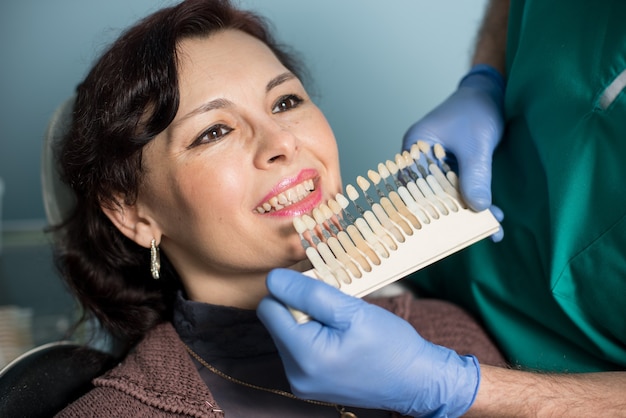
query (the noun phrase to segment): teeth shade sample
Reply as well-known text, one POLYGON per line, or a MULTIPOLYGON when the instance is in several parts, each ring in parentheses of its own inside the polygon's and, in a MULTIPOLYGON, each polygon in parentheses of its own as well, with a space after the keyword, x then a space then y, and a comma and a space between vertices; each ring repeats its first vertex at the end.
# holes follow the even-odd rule
MULTIPOLYGON (((308 215, 294 218, 293 222, 313 268, 303 274, 324 281, 353 296, 362 297, 413 272, 497 232, 500 226, 489 210, 474 212, 461 201, 457 183, 450 180, 456 176, 447 164, 445 150, 422 141, 412 147, 410 151, 395 155, 394 159, 378 164, 377 170, 367 170, 367 177, 357 176, 356 183, 362 194, 351 183, 345 187, 345 195, 340 193, 317 207, 308 215)), ((306 316, 293 314, 299 322, 307 321, 306 316)), ((286 193, 285 197, 290 202, 298 198, 286 193)))

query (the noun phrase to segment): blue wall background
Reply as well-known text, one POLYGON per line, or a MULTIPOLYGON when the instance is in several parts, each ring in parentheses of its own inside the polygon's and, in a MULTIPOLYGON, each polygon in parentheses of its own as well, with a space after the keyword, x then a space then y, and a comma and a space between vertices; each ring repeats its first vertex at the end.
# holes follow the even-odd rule
MULTIPOLYGON (((339 142, 344 183, 353 182, 355 178, 399 150, 401 137, 408 127, 451 93, 459 79, 468 67, 474 38, 486 0, 392 0, 383 7, 381 0, 319 0, 311 1, 275 0, 240 0, 241 5, 258 11, 273 20, 278 38, 291 45, 303 55, 314 79, 318 105, 325 111, 339 142)), ((74 86, 84 75, 99 51, 125 27, 149 12, 176 2, 161 0, 51 0, 3 1, 0 7, 0 176, 6 182, 2 213, 6 229, 17 229, 43 225, 45 216, 41 195, 41 184, 39 171, 42 135, 56 106, 72 93, 74 86)))

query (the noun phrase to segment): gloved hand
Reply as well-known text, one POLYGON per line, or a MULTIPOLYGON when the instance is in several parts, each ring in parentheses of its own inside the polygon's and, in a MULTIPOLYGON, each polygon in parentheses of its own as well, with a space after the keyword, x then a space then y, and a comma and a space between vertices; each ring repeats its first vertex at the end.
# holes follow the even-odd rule
POLYGON ((385 310, 348 295, 324 283, 291 270, 277 269, 268 274, 267 283, 270 295, 262 300, 256 312, 273 337, 279 351, 294 394, 302 398, 319 400, 349 406, 389 410, 412 416, 455 417, 464 414, 474 401, 480 380, 480 368, 474 356, 460 356, 450 349, 435 345, 423 339, 409 323, 385 310), (309 323, 297 324, 286 305, 307 313, 313 318, 309 323))
POLYGON ((432 144, 439 143, 448 151, 454 154, 458 163, 461 192, 468 205, 477 212, 491 207, 491 180, 493 151, 501 139, 504 127, 504 97, 505 83, 501 74, 492 67, 484 64, 477 64, 459 83, 458 89, 441 104, 409 128, 403 139, 403 149, 408 149, 420 139, 432 144))

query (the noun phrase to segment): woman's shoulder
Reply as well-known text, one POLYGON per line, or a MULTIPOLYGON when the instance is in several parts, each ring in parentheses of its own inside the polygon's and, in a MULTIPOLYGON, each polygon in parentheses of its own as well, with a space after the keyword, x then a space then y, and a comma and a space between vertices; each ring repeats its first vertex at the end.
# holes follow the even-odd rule
POLYGON ((97 417, 118 417, 122 418, 126 417, 147 416, 161 417, 170 416, 164 411, 160 411, 136 399, 133 395, 121 392, 115 388, 107 387, 96 387, 61 411, 55 418, 74 418, 97 417))
POLYGON ((392 296, 370 298, 368 301, 390 311, 410 323, 422 337, 429 341, 455 350, 460 354, 474 354, 481 363, 502 366, 506 366, 506 361, 493 341, 479 321, 462 308, 447 301, 436 299, 424 299, 416 298, 410 291, 406 291, 392 296))
POLYGON ((176 332, 170 322, 159 325, 149 332, 141 342, 115 367, 93 381, 94 388, 63 411, 59 417, 112 416, 147 416, 196 415, 211 416, 211 405, 215 405, 214 399, 199 375, 176 332))

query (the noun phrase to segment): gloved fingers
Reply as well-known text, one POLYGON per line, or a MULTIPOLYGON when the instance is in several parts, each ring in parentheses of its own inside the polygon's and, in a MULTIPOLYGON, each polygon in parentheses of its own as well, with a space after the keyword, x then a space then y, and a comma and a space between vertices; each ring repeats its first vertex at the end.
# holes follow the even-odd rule
POLYGON ((490 236, 490 238, 492 241, 492 242, 496 243, 500 242, 503 238, 504 236, 504 232, 502 227, 500 227, 498 231, 490 236))
MULTIPOLYGON (((498 222, 502 222, 504 218, 504 214, 503 212, 498 206, 492 205, 489 209, 494 216, 498 222)), ((490 237, 492 241, 492 242, 496 243, 501 241, 502 240, 504 236, 504 232, 502 227, 500 227, 500 229, 490 237)))
POLYGON ((282 303, 271 296, 267 296, 261 300, 257 310, 257 315, 268 331, 271 335, 275 343, 285 360, 293 362, 292 355, 308 353, 310 348, 311 343, 320 332, 322 326, 317 322, 308 322, 305 324, 298 324, 288 308, 282 303))
POLYGON ((257 308, 257 315, 264 324, 271 334, 279 333, 282 330, 288 330, 298 325, 295 318, 284 304, 271 296, 267 296, 262 299, 257 308))
MULTIPOLYGON (((465 201, 473 210, 480 211, 489 209, 499 223, 503 220, 504 214, 500 208, 491 204, 491 196, 490 183, 491 173, 486 171, 485 172, 474 176, 468 175, 461 179, 461 189, 465 201)), ((495 243, 500 242, 504 236, 504 232, 502 226, 497 231, 489 237, 495 243)), ((469 172, 466 169, 465 173, 469 172)))
POLYGON ((504 213, 501 208, 495 205, 491 205, 491 206, 489 209, 498 222, 502 222, 504 218, 504 213))
POLYGON ((363 407, 398 411, 404 414, 442 416, 448 413, 455 417, 470 405, 478 384, 477 365, 458 356, 454 351, 425 341, 410 324, 390 312, 347 295, 324 283, 290 270, 278 269, 269 273, 267 280, 270 295, 263 299, 258 308, 258 315, 272 335, 279 351, 293 392, 297 396, 348 405, 359 405, 363 407), (329 325, 314 320, 303 324, 297 324, 291 317, 285 304, 303 311, 329 325), (345 312, 345 322, 351 325, 341 329, 331 326, 336 322, 337 312, 345 312))
POLYGON ((428 128, 434 124, 430 122, 431 116, 427 115, 422 119, 414 124, 408 129, 403 138, 403 145, 402 150, 410 151, 411 146, 415 144, 418 140, 422 140, 432 144, 442 142, 439 134, 432 129, 428 128))
POLYGON ((491 188, 491 155, 483 155, 477 154, 475 158, 458 158, 459 168, 459 177, 461 192, 466 203, 474 210, 478 212, 488 209, 491 205, 492 201, 491 188))
POLYGON ((307 314, 317 321, 334 328, 343 329, 349 326, 353 314, 358 310, 358 306, 366 303, 361 300, 350 296, 323 282, 303 275, 295 271, 286 269, 276 269, 269 272, 266 283, 270 294, 284 304, 307 314))

